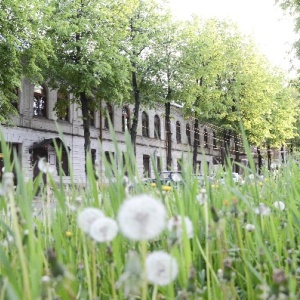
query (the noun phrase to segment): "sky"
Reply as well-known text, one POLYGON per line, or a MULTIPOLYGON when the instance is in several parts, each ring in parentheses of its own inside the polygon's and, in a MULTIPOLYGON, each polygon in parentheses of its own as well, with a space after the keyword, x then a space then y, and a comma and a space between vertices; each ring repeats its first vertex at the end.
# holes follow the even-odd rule
POLYGON ((268 57, 271 63, 291 73, 290 69, 292 68, 291 59, 295 64, 300 65, 299 62, 292 53, 289 54, 296 39, 296 35, 293 30, 294 26, 292 18, 275 4, 275 0, 169 0, 171 8, 176 16, 180 19, 188 19, 193 14, 206 18, 216 17, 220 19, 229 19, 237 23, 241 31, 246 34, 252 35, 260 51, 268 57))

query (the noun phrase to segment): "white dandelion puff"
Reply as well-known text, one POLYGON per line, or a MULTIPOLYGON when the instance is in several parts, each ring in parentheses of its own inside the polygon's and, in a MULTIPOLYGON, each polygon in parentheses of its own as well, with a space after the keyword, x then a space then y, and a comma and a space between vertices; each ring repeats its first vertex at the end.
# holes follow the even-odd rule
POLYGON ((131 198, 125 201, 121 206, 118 213, 118 218, 119 228, 123 235, 128 238, 135 241, 142 240, 148 240, 152 239, 156 237, 165 229, 166 223, 166 211, 164 205, 160 201, 155 199, 150 196, 146 195, 139 195, 131 198))
POLYGON ((41 172, 45 173, 54 174, 56 170, 55 166, 54 165, 50 165, 46 160, 45 158, 41 158, 38 162, 38 168, 41 172))
POLYGON ((110 218, 106 217, 102 217, 94 221, 91 225, 89 233, 92 239, 93 239, 97 242, 108 242, 113 240, 116 236, 118 232, 118 227, 116 221, 110 218))
POLYGON ((265 216, 266 216, 270 215, 271 211, 270 208, 263 203, 259 203, 259 206, 255 208, 254 209, 254 213, 258 215, 265 216))
POLYGON ((255 225, 248 223, 250 224, 246 224, 245 229, 250 232, 254 231, 255 229, 255 225))
POLYGON ((275 209, 276 208, 280 210, 284 210, 285 208, 285 203, 281 201, 278 201, 274 202, 275 209))
POLYGON ((85 233, 89 233, 92 223, 96 220, 104 217, 104 213, 99 209, 90 207, 91 208, 86 208, 81 212, 78 215, 77 221, 78 225, 85 233))
POLYGON ((188 238, 193 238, 193 225, 191 221, 188 217, 184 217, 184 219, 180 216, 173 216, 169 221, 167 226, 169 231, 172 232, 174 231, 176 234, 177 239, 181 239, 183 235, 184 229, 184 225, 185 227, 186 233, 188 238), (183 226, 183 222, 184 220, 184 224, 183 226))
POLYGON ((172 256, 167 253, 163 251, 156 251, 149 254, 146 259, 146 274, 147 278, 150 283, 155 284, 162 286, 167 285, 177 278, 178 270, 178 265, 176 260, 172 256))

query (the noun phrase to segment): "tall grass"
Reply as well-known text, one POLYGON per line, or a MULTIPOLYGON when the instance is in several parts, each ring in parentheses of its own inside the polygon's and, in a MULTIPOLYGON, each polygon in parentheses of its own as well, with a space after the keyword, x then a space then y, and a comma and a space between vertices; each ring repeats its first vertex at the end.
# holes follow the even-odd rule
MULTIPOLYGON (((234 184, 229 171, 224 184, 206 181, 202 187, 192 175, 192 166, 188 160, 183 166, 183 185, 167 190, 160 185, 152 186, 145 185, 137 175, 134 155, 127 135, 127 148, 124 165, 108 162, 103 152, 102 157, 107 181, 102 180, 100 167, 93 167, 91 158, 87 157, 87 184, 83 188, 73 182, 68 186, 63 184, 61 168, 58 183, 47 173, 48 184, 42 188, 42 173, 34 182, 26 181, 16 157, 12 166, 9 160, 10 150, 1 138, 5 161, 5 173, 10 173, 14 168, 18 183, 15 189, 6 186, 7 182, 3 181, 0 199, 1 216, 0 223, 1 242, 0 247, 0 299, 134 299, 126 289, 133 288, 141 279, 143 284, 136 287, 138 299, 300 299, 299 243, 300 219, 299 207, 300 175, 298 163, 291 158, 279 171, 276 178, 266 171, 263 180, 257 176, 252 180, 247 180, 244 185, 234 184), (187 229, 183 224, 183 238, 172 243, 172 233, 166 229, 156 238, 147 242, 131 242, 120 233, 110 243, 96 243, 77 226, 77 215, 86 207, 98 207, 108 216, 116 220, 121 204, 129 197, 144 193, 162 201, 167 211, 168 218, 175 216, 188 217, 194 226, 193 238, 188 238, 187 229), (167 286, 152 285, 142 276, 130 282, 123 276, 136 262, 129 254, 133 250, 143 256, 157 250, 163 250, 175 257, 179 267, 179 272, 175 280, 167 286), (284 210, 278 209, 278 200, 285 204, 284 210), (125 170, 129 181, 124 180, 125 170), (40 188, 39 197, 35 196, 40 188)), ((122 154, 115 141, 115 151, 118 162, 122 161, 122 154)), ((245 174, 253 173, 253 167, 244 169, 245 174)), ((57 157, 62 157, 57 146, 57 157)), ((155 163, 153 168, 158 176, 155 163)))

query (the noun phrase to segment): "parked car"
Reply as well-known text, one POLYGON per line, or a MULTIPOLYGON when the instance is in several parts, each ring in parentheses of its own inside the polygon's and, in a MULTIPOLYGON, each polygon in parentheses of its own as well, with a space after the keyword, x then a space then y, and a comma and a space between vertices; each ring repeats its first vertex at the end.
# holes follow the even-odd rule
POLYGON ((182 174, 180 171, 163 171, 159 173, 159 177, 161 185, 176 185, 181 184, 183 183, 183 179, 182 174))
MULTIPOLYGON (((241 184, 241 185, 245 183, 244 179, 242 177, 239 173, 235 172, 230 173, 232 174, 232 178, 233 182, 237 184, 241 184)), ((220 184, 224 184, 225 182, 225 178, 229 175, 225 172, 221 178, 220 177, 219 182, 220 184)))
POLYGON ((214 182, 215 178, 212 176, 208 176, 207 174, 207 176, 199 174, 197 175, 192 175, 198 182, 198 184, 202 187, 204 187, 206 184, 206 182, 210 183, 210 184, 214 182))

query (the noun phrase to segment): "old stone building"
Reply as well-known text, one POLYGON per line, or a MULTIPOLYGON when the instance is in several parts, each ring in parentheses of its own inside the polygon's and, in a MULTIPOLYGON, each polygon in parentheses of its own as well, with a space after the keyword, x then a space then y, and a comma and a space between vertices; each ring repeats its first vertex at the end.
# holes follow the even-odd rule
MULTIPOLYGON (((70 95, 64 95, 60 90, 51 90, 45 85, 35 86, 26 79, 22 79, 22 86, 18 92, 19 101, 18 106, 19 115, 12 118, 14 126, 1 126, 5 141, 17 152, 25 178, 30 179, 35 178, 38 172, 36 163, 39 158, 45 157, 48 162, 58 168, 58 162, 55 152, 55 143, 59 145, 63 144, 62 151, 62 166, 66 175, 63 181, 70 182, 67 150, 70 154, 70 161, 75 181, 80 182, 85 182, 84 144, 81 111, 78 105, 65 100, 70 95), (57 114, 55 107, 57 100, 68 104, 57 114), (64 143, 61 142, 59 131, 63 133, 64 143)), ((141 108, 137 136, 136 160, 140 176, 154 177, 150 159, 152 156, 160 169, 166 169, 166 138, 164 112, 164 107, 159 105, 154 109, 141 108)), ((182 108, 173 104, 171 111, 172 145, 172 166, 175 170, 180 169, 180 161, 185 160, 191 160, 192 145, 195 137, 193 119, 185 119, 182 114, 182 108)), ((211 173, 215 165, 219 164, 222 154, 223 142, 218 137, 217 129, 211 126, 201 124, 195 138, 199 137, 198 145, 197 162, 201 173, 206 163, 211 173)), ((114 154, 115 148, 108 126, 107 114, 95 112, 91 119, 91 145, 93 161, 101 160, 99 138, 102 142, 102 150, 108 158, 112 154, 113 159, 117 159, 114 154)), ((104 110, 110 115, 120 151, 126 152, 125 137, 124 131, 130 127, 133 105, 118 107, 103 103, 104 110)), ((236 152, 233 137, 228 136, 228 144, 232 153, 236 152)), ((3 164, 3 158, 0 157, 0 163, 3 164)))

